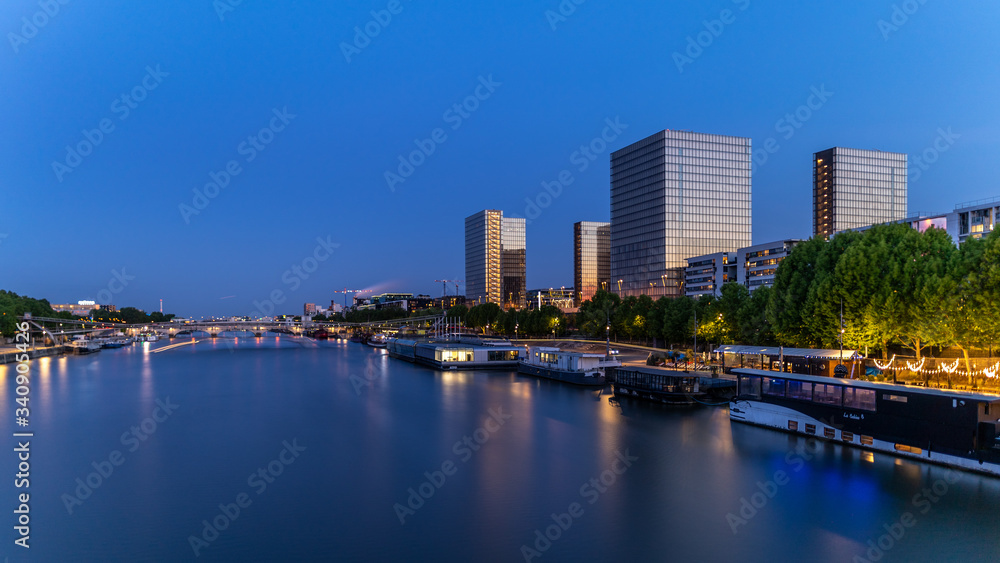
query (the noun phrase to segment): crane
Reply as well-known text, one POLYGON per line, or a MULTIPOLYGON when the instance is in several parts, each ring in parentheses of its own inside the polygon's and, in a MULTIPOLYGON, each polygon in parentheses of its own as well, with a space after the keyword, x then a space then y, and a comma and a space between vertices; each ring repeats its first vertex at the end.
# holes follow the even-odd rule
POLYGON ((347 307, 347 294, 350 293, 356 293, 354 294, 368 292, 371 290, 363 289, 349 289, 345 288, 341 290, 334 290, 333 294, 334 293, 344 293, 344 304, 345 310, 347 307))
POLYGON ((454 283, 456 287, 456 295, 458 295, 459 289, 459 283, 463 283, 465 280, 450 280, 443 279, 439 280, 435 280, 435 282, 442 283, 443 287, 443 296, 447 296, 447 283, 454 283))

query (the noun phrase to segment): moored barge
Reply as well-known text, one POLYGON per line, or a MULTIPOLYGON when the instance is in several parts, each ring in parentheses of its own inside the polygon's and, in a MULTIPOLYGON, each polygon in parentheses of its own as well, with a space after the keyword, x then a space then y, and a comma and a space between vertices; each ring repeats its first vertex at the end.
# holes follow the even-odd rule
POLYGON ((700 388, 700 377, 694 374, 639 367, 628 366, 616 368, 613 389, 615 395, 619 397, 631 397, 668 404, 691 404, 697 402, 706 397, 706 393, 700 388))
POLYGON ((738 379, 737 395, 730 403, 730 419, 802 435, 812 436, 853 446, 1000 476, 1000 443, 997 438, 1000 415, 1000 397, 973 393, 748 369, 735 369, 738 379))
POLYGON ((565 351, 554 347, 528 347, 526 358, 522 359, 518 365, 518 371, 523 374, 546 378, 586 386, 605 386, 605 367, 621 365, 616 361, 607 361, 604 354, 565 351))
POLYGON ((386 342, 386 350, 390 357, 404 360, 440 369, 516 369, 524 347, 511 345, 508 341, 501 341, 473 338, 462 338, 458 340, 420 340, 400 338, 389 338, 386 342))

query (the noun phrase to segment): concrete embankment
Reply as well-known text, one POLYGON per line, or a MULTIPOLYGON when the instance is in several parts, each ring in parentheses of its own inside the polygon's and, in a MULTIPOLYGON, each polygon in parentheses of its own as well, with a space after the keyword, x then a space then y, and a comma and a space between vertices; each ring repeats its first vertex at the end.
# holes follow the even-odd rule
MULTIPOLYGON (((69 351, 69 346, 53 346, 51 347, 41 347, 27 350, 28 357, 32 359, 41 357, 58 355, 69 351)), ((24 353, 11 346, 0 347, 0 364, 15 363, 19 355, 24 353)))

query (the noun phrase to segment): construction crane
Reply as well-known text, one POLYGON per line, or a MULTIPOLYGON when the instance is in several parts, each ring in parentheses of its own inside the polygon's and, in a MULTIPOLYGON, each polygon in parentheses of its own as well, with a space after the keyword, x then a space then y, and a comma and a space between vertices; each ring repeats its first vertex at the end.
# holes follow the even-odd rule
POLYGON ((455 295, 457 296, 459 291, 459 284, 464 282, 464 280, 435 280, 435 282, 443 283, 443 296, 447 296, 447 283, 454 283, 456 287, 456 291, 455 295))
POLYGON ((344 293, 344 304, 345 310, 347 307, 347 294, 350 293, 356 293, 354 294, 368 292, 371 290, 363 289, 349 289, 345 288, 341 290, 334 290, 333 294, 334 293, 344 293))

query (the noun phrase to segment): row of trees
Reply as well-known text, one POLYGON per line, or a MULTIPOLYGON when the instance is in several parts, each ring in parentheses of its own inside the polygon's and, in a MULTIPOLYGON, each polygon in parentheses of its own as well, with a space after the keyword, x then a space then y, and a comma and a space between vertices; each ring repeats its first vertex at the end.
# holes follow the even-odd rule
POLYGON ((112 323, 128 323, 132 324, 169 321, 175 315, 156 312, 149 314, 132 307, 126 307, 118 311, 113 312, 102 309, 92 309, 87 317, 75 316, 69 312, 63 311, 57 312, 53 310, 48 300, 32 298, 4 290, 0 290, 0 334, 8 338, 13 337, 16 332, 17 318, 27 312, 34 317, 54 318, 71 320, 78 319, 90 319, 97 321, 112 323))
POLYGON ((904 225, 878 225, 862 233, 850 232, 840 234, 827 241, 815 238, 798 245, 779 267, 765 317, 779 342, 799 346, 831 347, 837 344, 842 329, 845 347, 880 351, 884 358, 894 345, 910 350, 919 358, 928 347, 958 347, 967 361, 972 348, 991 349, 1000 338, 1000 230, 982 239, 969 238, 957 248, 945 231, 933 228, 921 233, 904 225), (843 327, 839 324, 843 308, 843 327))
POLYGON ((828 241, 817 237, 799 244, 779 265, 773 288, 762 287, 751 293, 737 282, 723 285, 720 296, 652 300, 645 296, 620 299, 617 295, 601 291, 582 304, 577 324, 583 333, 600 338, 610 329, 611 337, 650 342, 655 346, 692 343, 697 325, 698 342, 830 348, 838 347, 842 329, 844 347, 888 355, 892 349, 906 348, 919 358, 930 347, 959 349, 967 360, 972 349, 991 350, 1000 340, 1000 230, 982 239, 969 239, 956 248, 946 231, 931 228, 921 233, 904 224, 879 225, 862 232, 844 232, 828 241))

